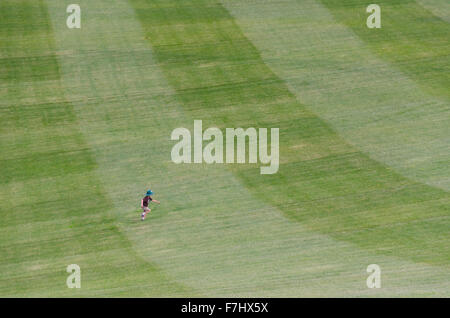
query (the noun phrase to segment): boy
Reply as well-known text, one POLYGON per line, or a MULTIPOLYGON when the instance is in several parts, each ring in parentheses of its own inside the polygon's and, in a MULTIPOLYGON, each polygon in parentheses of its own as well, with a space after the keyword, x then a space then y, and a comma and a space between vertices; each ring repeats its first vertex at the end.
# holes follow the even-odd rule
POLYGON ((148 190, 145 197, 141 200, 141 208, 143 209, 143 213, 141 215, 141 219, 143 222, 147 213, 151 212, 151 210, 149 207, 149 202, 154 202, 160 204, 160 202, 156 200, 151 198, 150 195, 152 195, 154 193, 150 190, 148 190))

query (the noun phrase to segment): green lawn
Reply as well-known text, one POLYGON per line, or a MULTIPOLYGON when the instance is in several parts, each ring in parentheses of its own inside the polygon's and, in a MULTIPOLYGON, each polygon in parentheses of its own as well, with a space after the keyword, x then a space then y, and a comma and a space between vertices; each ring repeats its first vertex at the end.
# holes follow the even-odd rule
POLYGON ((82 11, 82 29, 70 31, 65 25, 67 4, 58 1, 4 0, 0 4, 0 196, 0 296, 100 297, 111 296, 257 296, 286 297, 327 296, 362 297, 449 296, 450 283, 449 196, 449 26, 443 1, 382 1, 382 30, 368 30, 365 25, 365 2, 357 0, 336 1, 164 0, 78 1, 82 11), (172 130, 181 126, 192 130, 194 118, 203 120, 203 127, 278 127, 280 131, 280 169, 276 175, 261 175, 258 165, 175 165, 170 158, 172 130), (161 203, 144 223, 139 220, 139 201, 150 186, 161 203), (366 288, 366 267, 374 262, 382 269, 382 289, 366 288), (66 288, 66 266, 73 263, 81 265, 82 289, 66 288))

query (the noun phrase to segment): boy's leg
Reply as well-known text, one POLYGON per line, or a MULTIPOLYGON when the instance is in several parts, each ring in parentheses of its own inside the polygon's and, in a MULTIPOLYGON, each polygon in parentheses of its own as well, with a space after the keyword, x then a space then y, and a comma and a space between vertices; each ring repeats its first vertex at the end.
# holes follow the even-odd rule
POLYGON ((144 207, 143 210, 144 211, 141 215, 141 220, 143 221, 145 218, 146 214, 150 212, 151 211, 148 207, 144 207))

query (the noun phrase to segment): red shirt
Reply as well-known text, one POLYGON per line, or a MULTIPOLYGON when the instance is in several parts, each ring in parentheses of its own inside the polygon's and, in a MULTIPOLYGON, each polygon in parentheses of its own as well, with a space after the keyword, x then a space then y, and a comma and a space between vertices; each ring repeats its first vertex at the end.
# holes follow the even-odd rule
POLYGON ((153 200, 152 199, 150 196, 146 196, 142 199, 143 205, 143 206, 148 207, 149 202, 153 200))

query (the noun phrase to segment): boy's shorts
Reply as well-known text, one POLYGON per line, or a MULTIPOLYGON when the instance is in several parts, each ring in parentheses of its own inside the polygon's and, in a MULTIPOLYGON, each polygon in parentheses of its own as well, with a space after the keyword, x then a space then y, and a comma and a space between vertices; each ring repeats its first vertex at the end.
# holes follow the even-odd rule
POLYGON ((142 208, 144 212, 149 212, 150 210, 150 208, 145 206, 143 207, 142 208))

